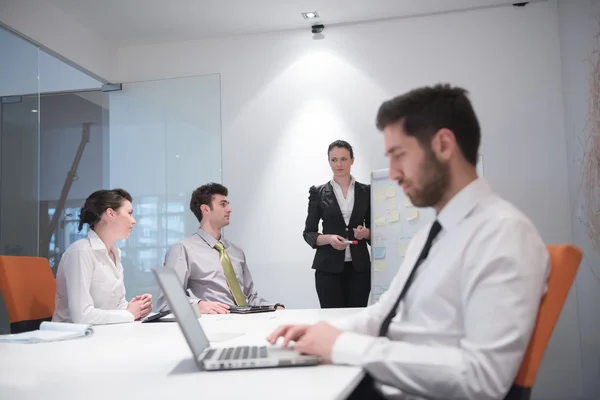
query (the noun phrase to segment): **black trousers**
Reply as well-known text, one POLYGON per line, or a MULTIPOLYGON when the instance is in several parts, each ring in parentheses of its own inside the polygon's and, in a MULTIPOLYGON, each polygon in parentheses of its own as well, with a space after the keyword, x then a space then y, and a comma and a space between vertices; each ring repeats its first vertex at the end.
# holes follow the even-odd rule
POLYGON ((362 380, 358 385, 348 397, 346 397, 346 400, 385 400, 385 398, 375 387, 375 382, 372 377, 367 373, 362 380))
POLYGON ((343 271, 339 273, 326 272, 317 270, 315 273, 315 284, 321 308, 342 308, 367 307, 371 286, 371 278, 370 271, 358 272, 354 269, 352 262, 345 262, 343 271))

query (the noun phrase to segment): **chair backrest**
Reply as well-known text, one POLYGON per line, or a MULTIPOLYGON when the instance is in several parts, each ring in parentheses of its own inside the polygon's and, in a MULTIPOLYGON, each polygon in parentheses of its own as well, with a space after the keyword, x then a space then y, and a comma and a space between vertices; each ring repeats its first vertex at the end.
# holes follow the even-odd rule
POLYGON ((51 320, 55 305, 56 283, 55 279, 47 259, 38 257, 4 256, 0 256, 0 289, 6 306, 12 333, 18 333, 38 329, 42 321, 51 320))
POLYGON ((551 336, 574 280, 583 255, 582 251, 573 245, 552 245, 547 246, 550 258, 551 269, 546 293, 541 302, 533 333, 519 370, 510 393, 505 399, 515 400, 529 399, 532 388, 545 351, 551 336))

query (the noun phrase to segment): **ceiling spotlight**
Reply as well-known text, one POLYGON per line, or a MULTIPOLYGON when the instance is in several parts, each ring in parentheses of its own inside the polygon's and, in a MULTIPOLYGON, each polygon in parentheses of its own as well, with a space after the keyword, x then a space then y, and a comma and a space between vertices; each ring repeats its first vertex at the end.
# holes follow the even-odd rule
POLYGON ((315 11, 313 12, 306 12, 302 13, 303 18, 306 19, 312 19, 319 18, 319 16, 317 12, 315 11))
POLYGON ((36 109, 32 109, 31 111, 32 113, 36 113, 39 111, 36 109))

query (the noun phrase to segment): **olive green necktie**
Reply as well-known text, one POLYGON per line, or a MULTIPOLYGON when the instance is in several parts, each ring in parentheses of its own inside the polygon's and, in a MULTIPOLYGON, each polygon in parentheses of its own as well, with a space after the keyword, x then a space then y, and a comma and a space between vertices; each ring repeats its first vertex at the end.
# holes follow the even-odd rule
POLYGON ((227 282, 227 283, 234 298, 237 306, 243 306, 247 305, 246 299, 241 289, 233 268, 231 261, 227 253, 225 252, 223 244, 221 242, 217 242, 214 247, 216 249, 219 251, 219 256, 227 282))

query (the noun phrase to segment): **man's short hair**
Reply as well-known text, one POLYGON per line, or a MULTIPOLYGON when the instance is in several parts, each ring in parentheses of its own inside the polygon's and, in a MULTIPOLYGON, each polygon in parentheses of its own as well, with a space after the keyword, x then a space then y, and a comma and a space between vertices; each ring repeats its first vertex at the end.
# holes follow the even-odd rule
POLYGON ((476 166, 481 138, 480 126, 474 110, 470 101, 467 96, 468 92, 464 89, 459 87, 452 87, 448 84, 438 84, 432 87, 423 87, 412 90, 383 103, 379 109, 376 121, 377 128, 382 131, 388 126, 402 121, 404 130, 407 135, 416 137, 421 145, 430 148, 432 138, 440 129, 447 128, 454 133, 457 143, 465 159, 474 166, 476 166))
POLYGON ((228 196, 228 189, 221 184, 217 183, 209 183, 199 187, 192 193, 190 203, 190 209, 194 214, 200 223, 202 220, 202 216, 201 205, 208 205, 212 210, 212 201, 215 195, 219 195, 228 196))

